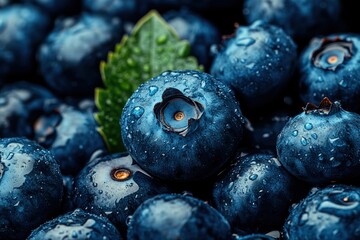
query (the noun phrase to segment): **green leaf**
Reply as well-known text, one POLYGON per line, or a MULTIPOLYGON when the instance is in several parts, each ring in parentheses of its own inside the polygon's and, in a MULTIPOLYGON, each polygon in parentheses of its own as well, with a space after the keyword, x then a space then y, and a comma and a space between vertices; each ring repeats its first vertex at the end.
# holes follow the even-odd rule
POLYGON ((115 51, 109 53, 107 61, 100 64, 100 69, 105 87, 96 89, 95 94, 95 102, 100 112, 95 113, 95 118, 99 125, 98 129, 105 141, 110 152, 116 152, 125 151, 122 141, 119 121, 122 110, 127 100, 138 87, 142 83, 159 74, 166 70, 192 69, 203 70, 203 67, 198 65, 197 61, 194 57, 189 56, 190 46, 187 41, 180 40, 175 31, 154 9, 143 17, 135 26, 130 36, 124 36, 121 42, 115 47, 115 51))

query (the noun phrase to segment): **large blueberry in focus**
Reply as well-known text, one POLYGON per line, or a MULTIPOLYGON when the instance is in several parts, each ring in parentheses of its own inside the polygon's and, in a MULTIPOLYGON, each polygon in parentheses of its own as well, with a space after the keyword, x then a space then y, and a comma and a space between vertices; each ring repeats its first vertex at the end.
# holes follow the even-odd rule
POLYGON ((360 100, 360 68, 359 64, 360 58, 360 34, 336 34, 320 38, 314 38, 303 51, 299 63, 300 85, 300 98, 304 103, 311 102, 319 102, 325 97, 340 101, 343 107, 351 111, 360 112, 360 106, 358 103, 360 100))
POLYGON ((54 17, 56 17, 60 15, 66 15, 75 14, 80 11, 82 0, 60 0, 62 1, 56 0, 22 0, 25 2, 30 3, 36 5, 42 9, 45 12, 50 15, 54 17))
POLYGON ((284 239, 293 240, 316 240, 325 239, 329 240, 346 239, 351 239, 353 240, 360 239, 360 233, 359 229, 360 221, 360 188, 348 185, 331 185, 324 188, 313 191, 303 200, 292 208, 285 224, 284 229, 284 239))
POLYGON ((257 20, 262 20, 280 27, 289 35, 296 38, 305 40, 316 35, 325 34, 335 30, 340 27, 341 15, 341 1, 337 0, 320 0, 316 1, 302 0, 244 0, 243 14, 249 25, 257 20))
POLYGON ((37 227, 44 222, 57 215, 60 209, 63 190, 62 178, 58 164, 51 153, 36 143, 25 138, 0 138, 0 239, 24 239, 29 235, 31 230, 37 227))
POLYGON ((63 95, 82 96, 91 96, 94 92, 94 88, 101 85, 101 79, 99 67, 100 61, 105 59, 108 53, 115 45, 119 40, 122 34, 121 22, 115 18, 110 19, 90 14, 83 14, 77 17, 69 17, 61 19, 56 23, 55 27, 42 44, 39 53, 39 62, 41 72, 48 86, 58 93, 63 95))
POLYGON ((22 4, 13 4, 0 9, 0 78, 7 76, 24 76, 31 73, 35 73, 35 58, 36 52, 41 41, 45 38, 50 26, 50 20, 48 16, 34 6, 22 4))
POLYGON ((249 26, 241 26, 236 30, 236 34, 228 39, 220 51, 216 54, 210 70, 211 74, 228 85, 237 92, 244 107, 253 111, 262 107, 268 104, 278 97, 281 92, 288 83, 293 74, 297 57, 297 47, 291 38, 279 27, 268 24, 258 21, 249 26))
POLYGON ((83 6, 85 10, 96 14, 100 14, 108 16, 114 16, 119 17, 124 20, 136 20, 143 15, 149 10, 148 1, 134 0, 128 1, 130 0, 83 0, 83 6))
POLYGON ((127 236, 129 240, 162 239, 170 240, 183 239, 201 239, 226 240, 230 238, 230 225, 222 215, 208 204, 196 198, 178 194, 161 194, 145 201, 137 208, 130 221, 128 232, 127 236))
POLYGON ((213 200, 215 208, 220 211, 233 227, 250 233, 263 232, 280 229, 283 225, 288 214, 288 209, 292 203, 297 202, 307 190, 304 184, 288 173, 286 170, 274 156, 269 154, 249 154, 245 156, 237 158, 235 164, 231 165, 229 169, 221 175, 214 185, 213 192, 213 200))
POLYGON ((31 138, 33 134, 32 124, 38 114, 42 109, 45 102, 56 100, 55 96, 45 88, 36 84, 23 81, 21 82, 17 82, 4 86, 0 91, 0 137, 23 137, 31 138))
POLYGON ((75 176, 89 160, 93 153, 98 150, 107 151, 102 137, 97 130, 97 124, 91 112, 85 112, 64 103, 60 103, 58 104, 50 104, 44 107, 42 112, 34 122, 33 130, 34 132, 34 139, 43 146, 51 151, 60 165, 61 171, 63 174, 75 176))
POLYGON ((97 215, 86 212, 80 209, 76 209, 76 210, 57 217, 43 224, 36 229, 32 231, 31 235, 26 240, 37 240, 66 239, 89 240, 100 240, 98 239, 107 240, 121 240, 122 238, 120 234, 116 228, 107 218, 97 215))
POLYGON ((360 115, 346 110, 342 109, 339 102, 332 103, 328 98, 324 98, 318 107, 310 103, 306 105, 303 112, 288 121, 279 135, 277 139, 277 153, 280 161, 289 172, 300 179, 308 182, 312 184, 327 184, 334 181, 338 181, 354 179, 360 177, 360 143, 358 140, 360 137, 360 115))
POLYGON ((139 87, 129 99, 123 110, 121 118, 121 131, 124 145, 137 163, 144 169, 154 176, 164 180, 184 182, 203 180, 216 174, 233 157, 242 138, 243 128, 243 117, 238 103, 232 91, 224 84, 206 73, 192 70, 180 70, 178 71, 167 71, 151 79, 139 87))
POLYGON ((171 192, 170 188, 152 177, 138 166, 127 153, 117 153, 93 159, 86 165, 75 179, 73 195, 74 206, 90 212, 108 217, 115 226, 124 233, 126 232, 126 222, 128 218, 142 202, 158 194, 171 192))
POLYGON ((209 67, 212 60, 212 55, 210 50, 212 45, 220 43, 221 37, 220 33, 216 26, 205 18, 204 18, 197 14, 186 9, 182 9, 178 11, 174 10, 166 12, 163 16, 166 21, 173 27, 180 38, 188 40, 191 46, 191 53, 198 59, 199 63, 205 66, 205 67, 209 67))

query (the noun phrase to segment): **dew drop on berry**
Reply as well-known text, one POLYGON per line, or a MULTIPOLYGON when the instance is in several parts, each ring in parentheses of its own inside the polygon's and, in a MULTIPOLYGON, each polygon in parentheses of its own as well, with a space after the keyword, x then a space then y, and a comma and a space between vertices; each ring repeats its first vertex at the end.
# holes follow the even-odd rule
POLYGON ((308 143, 307 139, 303 137, 302 137, 300 141, 303 146, 306 146, 308 143))
POLYGON ((150 86, 149 89, 149 95, 151 96, 155 95, 158 90, 158 87, 156 86, 150 86))
POLYGON ((141 106, 137 106, 133 108, 132 113, 136 119, 138 119, 142 116, 144 112, 144 108, 140 107, 141 106))
POLYGON ((292 133, 292 136, 296 137, 298 135, 298 131, 296 130, 295 129, 292 133))
POLYGON ((243 46, 247 47, 255 43, 255 39, 254 39, 250 37, 244 37, 242 38, 238 38, 236 41, 236 45, 239 46, 243 46))
POLYGON ((299 221, 299 225, 301 226, 305 224, 308 220, 309 218, 309 214, 308 213, 304 213, 300 215, 299 221))
POLYGON ((257 174, 253 174, 248 178, 253 181, 257 179, 258 175, 257 174))
POLYGON ((305 129, 307 130, 311 130, 313 127, 314 126, 310 123, 306 123, 304 126, 305 129))

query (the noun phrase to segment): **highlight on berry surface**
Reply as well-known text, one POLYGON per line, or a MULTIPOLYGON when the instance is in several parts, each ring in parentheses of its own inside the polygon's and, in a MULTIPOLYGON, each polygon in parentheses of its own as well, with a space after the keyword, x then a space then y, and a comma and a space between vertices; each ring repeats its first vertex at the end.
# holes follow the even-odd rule
POLYGON ((140 19, 129 36, 124 36, 122 40, 116 47, 114 51, 109 53, 107 61, 101 63, 100 68, 104 85, 104 88, 97 88, 95 92, 95 101, 99 111, 94 115, 99 125, 98 130, 104 139, 110 152, 115 152, 125 150, 122 142, 119 121, 123 107, 130 96, 137 88, 140 84, 157 75, 167 70, 173 70, 190 69, 203 70, 194 57, 189 55, 190 51, 190 44, 186 41, 180 40, 174 29, 161 17, 157 11, 153 10, 140 19))

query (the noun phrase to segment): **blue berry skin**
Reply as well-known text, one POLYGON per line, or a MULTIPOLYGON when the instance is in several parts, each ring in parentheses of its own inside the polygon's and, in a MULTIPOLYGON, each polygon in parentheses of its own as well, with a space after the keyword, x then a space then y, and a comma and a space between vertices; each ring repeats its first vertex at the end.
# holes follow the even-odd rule
POLYGON ((196 198, 178 194, 161 194, 147 200, 138 207, 130 220, 127 237, 128 240, 162 239, 166 240, 185 239, 207 239, 226 240, 230 238, 230 225, 222 215, 208 204, 196 198))
POLYGON ((0 78, 11 77, 23 77, 33 72, 36 65, 36 60, 35 56, 38 48, 42 40, 46 37, 51 23, 50 18, 44 13, 34 6, 22 4, 12 4, 0 9, 0 78))
POLYGON ((110 19, 90 14, 85 13, 79 16, 63 18, 56 22, 56 25, 41 46, 39 53, 39 57, 40 70, 48 86, 60 95, 75 96, 91 96, 94 92, 94 88, 101 85, 101 79, 99 67, 100 61, 106 59, 107 53, 111 50, 120 39, 122 32, 122 25, 119 19, 114 18, 110 19))
POLYGON ((31 230, 37 227, 44 222, 57 215, 60 209, 63 190, 62 179, 58 164, 51 153, 32 141, 25 138, 0 138, 0 239, 24 239, 29 235, 31 230))
POLYGON ((358 51, 360 48, 360 34, 337 34, 319 38, 314 38, 303 51, 300 57, 299 65, 300 83, 300 89, 299 91, 301 100, 305 103, 310 102, 319 102, 325 97, 340 101, 343 107, 351 111, 360 112, 360 107, 358 103, 360 99, 360 84, 358 80, 360 76, 360 68, 358 63, 360 60, 360 54, 358 51))
POLYGON ((31 4, 36 5, 49 15, 53 17, 54 18, 61 15, 66 15, 75 14, 80 11, 81 5, 82 0, 60 0, 62 1, 54 0, 23 0, 23 1, 31 4))
POLYGON ((158 194, 171 192, 171 189, 165 184, 160 182, 152 177, 138 166, 127 153, 117 153, 101 157, 95 158, 86 165, 75 179, 73 195, 74 206, 90 212, 108 217, 115 226, 124 234, 127 228, 126 223, 127 219, 142 202, 158 194))
POLYGON ((242 26, 237 29, 235 35, 227 40, 222 48, 215 56, 210 71, 212 75, 232 87, 239 96, 240 101, 244 107, 253 111, 258 109, 268 104, 278 97, 283 89, 288 83, 293 74, 297 57, 297 46, 293 41, 283 30, 278 27, 270 25, 260 21, 258 21, 249 26, 242 26))
POLYGON ((326 98, 317 106, 308 103, 303 112, 288 121, 279 135, 277 139, 277 153, 279 160, 288 171, 293 175, 302 180, 312 184, 326 184, 335 181, 342 181, 360 177, 360 144, 358 140, 360 136, 360 115, 342 109, 339 102, 332 103, 326 98))
POLYGON ((241 236, 234 235, 236 236, 231 239, 235 240, 273 240, 277 239, 273 237, 265 234, 251 234, 247 235, 241 236))
POLYGON ((316 240, 325 239, 329 240, 336 239, 359 239, 360 237, 359 227, 360 221, 360 208, 359 204, 360 200, 360 188, 349 185, 332 185, 316 190, 310 194, 298 204, 290 210, 290 214, 284 226, 284 239, 299 240, 316 240))
POLYGON ((242 157, 238 156, 235 163, 229 167, 229 169, 221 175, 215 183, 213 190, 213 198, 214 206, 229 222, 233 228, 242 230, 249 233, 266 233, 264 232, 280 229, 283 225, 285 220, 288 215, 288 209, 290 205, 298 200, 307 189, 305 185, 289 174, 274 155, 266 154, 256 153, 246 155, 242 157))
POLYGON ((191 54, 195 56, 198 60, 200 64, 204 65, 207 69, 210 65, 212 60, 211 46, 215 44, 219 44, 221 39, 221 35, 219 31, 216 26, 205 18, 193 12, 186 9, 182 9, 180 10, 175 10, 169 11, 163 14, 164 19, 175 29, 179 37, 189 41, 191 48, 191 54))
POLYGON ((62 103, 57 104, 51 104, 45 107, 42 113, 34 122, 34 139, 43 146, 51 151, 60 165, 62 174, 75 176, 84 166, 94 152, 99 150, 106 151, 106 147, 101 136, 97 130, 97 124, 91 112, 84 112, 72 106, 62 103))
POLYGON ((317 1, 303 0, 270 0, 272 1, 264 0, 244 0, 243 13, 246 20, 249 25, 257 20, 263 20, 271 24, 281 27, 286 33, 295 38, 305 40, 317 35, 324 34, 334 31, 340 27, 341 11, 341 2, 338 0, 321 0, 317 1))
POLYGON ((149 8, 147 1, 135 0, 130 1, 128 0, 83 0, 83 6, 86 11, 98 14, 109 16, 119 17, 124 20, 136 20, 147 12, 149 8))
POLYGON ((151 79, 139 87, 129 99, 123 110, 121 118, 121 131, 124 145, 136 162, 145 170, 154 176, 163 180, 175 182, 191 182, 204 180, 218 173, 234 155, 242 138, 243 130, 243 118, 242 113, 233 93, 228 87, 207 73, 191 70, 180 70, 176 71, 167 71, 151 79))
POLYGON ((19 137, 23 136, 31 139, 33 135, 32 124, 35 117, 41 111, 43 106, 46 101, 52 101, 49 99, 56 99, 52 93, 42 86, 32 83, 22 81, 9 84, 0 89, 0 137, 19 137))
POLYGON ((91 240, 109 240, 113 239, 122 240, 122 238, 120 234, 116 228, 107 218, 86 212, 80 209, 77 209, 73 211, 57 217, 43 224, 33 231, 27 240, 40 240, 63 239, 91 240))

